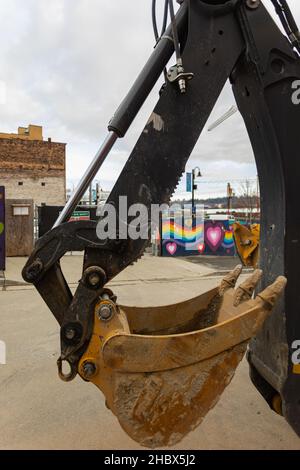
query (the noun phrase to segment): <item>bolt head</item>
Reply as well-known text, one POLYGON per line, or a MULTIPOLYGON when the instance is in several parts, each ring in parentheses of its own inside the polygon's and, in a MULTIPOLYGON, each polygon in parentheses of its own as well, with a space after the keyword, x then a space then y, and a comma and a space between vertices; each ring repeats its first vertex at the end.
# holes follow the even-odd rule
POLYGON ((83 364, 82 370, 83 374, 86 379, 90 379, 91 378, 96 374, 97 368, 95 364, 91 362, 87 362, 83 364))
POLYGON ((65 332, 65 337, 69 340, 73 340, 75 338, 76 334, 76 332, 74 328, 67 328, 65 332))
POLYGON ((79 343, 82 337, 83 330, 82 325, 78 322, 72 322, 74 323, 69 323, 62 326, 61 331, 61 338, 63 342, 74 345, 79 343))
POLYGON ((97 266, 93 266, 95 267, 90 267, 85 270, 83 277, 84 281, 87 286, 88 287, 92 289, 98 289, 102 287, 106 282, 106 275, 103 269, 97 266))
POLYGON ((88 277, 88 281, 90 285, 94 287, 98 285, 100 281, 100 277, 97 273, 93 273, 88 277))
POLYGON ((43 264, 41 260, 37 259, 31 264, 31 265, 26 268, 25 275, 25 279, 26 281, 33 282, 39 275, 42 272, 43 268, 43 264))
POLYGON ((248 8, 252 9, 256 9, 260 4, 260 0, 246 0, 246 4, 248 8))
POLYGON ((98 312, 98 318, 101 320, 106 321, 110 320, 113 314, 113 308, 108 304, 104 304, 106 305, 101 306, 98 312))

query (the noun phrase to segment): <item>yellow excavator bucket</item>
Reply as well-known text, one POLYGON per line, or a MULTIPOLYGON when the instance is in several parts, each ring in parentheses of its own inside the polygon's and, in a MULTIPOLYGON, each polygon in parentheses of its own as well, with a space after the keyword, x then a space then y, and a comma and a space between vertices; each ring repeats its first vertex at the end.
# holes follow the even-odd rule
POLYGON ((236 248, 239 256, 242 262, 246 266, 257 267, 259 258, 259 252, 260 230, 260 224, 252 224, 249 228, 239 223, 233 223, 233 231, 236 248))
POLYGON ((220 286, 186 302, 168 306, 143 308, 118 306, 111 291, 107 290, 95 308, 94 329, 90 343, 79 364, 79 372, 82 378, 95 384, 105 394, 107 406, 116 416, 124 430, 136 441, 143 446, 154 448, 174 445, 199 425, 209 410, 216 404, 225 388, 230 382, 239 363, 243 357, 249 341, 261 327, 285 287, 286 279, 281 277, 254 298, 251 297, 263 271, 257 270, 235 289, 235 285, 243 266, 239 266, 222 280, 220 286))

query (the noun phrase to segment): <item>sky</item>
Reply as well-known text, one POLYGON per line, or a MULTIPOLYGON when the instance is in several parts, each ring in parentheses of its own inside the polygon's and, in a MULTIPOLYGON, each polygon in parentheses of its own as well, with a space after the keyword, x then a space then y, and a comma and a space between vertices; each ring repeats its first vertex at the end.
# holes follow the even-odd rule
MULTIPOLYGON (((0 132, 16 132, 18 127, 30 124, 43 125, 45 138, 51 137, 54 141, 67 143, 67 187, 74 188, 107 134, 107 124, 153 50, 154 42, 151 18, 151 0, 0 0, 1 31, 0 74, 0 132)), ((229 84, 224 89, 200 138, 191 156, 186 169, 188 171, 197 166, 201 168, 202 176, 199 181, 197 196, 203 198, 226 195, 227 181, 231 182, 237 193, 243 180, 256 178, 256 168, 252 151, 242 118, 238 112, 211 133, 207 131, 208 126, 235 103, 229 84)), ((120 139, 97 176, 103 190, 111 190, 157 101, 162 79, 153 91, 124 139, 120 139)), ((300 0, 290 0, 289 4, 299 25, 300 22, 300 0)), ((185 191, 185 177, 177 189, 176 197, 183 198, 189 196, 185 191)), ((265 0, 265 4, 275 17, 274 10, 270 1, 265 0)), ((164 0, 157 0, 159 15, 164 0)))

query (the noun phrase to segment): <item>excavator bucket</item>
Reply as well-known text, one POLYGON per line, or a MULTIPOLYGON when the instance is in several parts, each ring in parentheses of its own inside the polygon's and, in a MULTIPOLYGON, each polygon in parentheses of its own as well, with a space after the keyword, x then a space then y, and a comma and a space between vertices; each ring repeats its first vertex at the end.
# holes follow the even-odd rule
POLYGON ((219 286, 193 299, 172 306, 142 308, 118 306, 111 292, 107 290, 95 308, 94 329, 89 345, 79 364, 79 372, 83 379, 94 383, 105 395, 108 408, 115 414, 124 430, 136 441, 145 447, 154 448, 174 445, 199 425, 209 410, 215 406, 225 388, 230 382, 239 363, 244 355, 249 341, 260 329, 285 287, 286 279, 282 276, 253 299, 253 292, 263 273, 258 269, 235 289, 235 285, 243 267, 239 266, 224 278, 219 286))
POLYGON ((257 267, 259 258, 259 252, 260 230, 260 224, 252 224, 249 228, 239 223, 233 223, 233 231, 236 248, 238 254, 244 266, 257 267))

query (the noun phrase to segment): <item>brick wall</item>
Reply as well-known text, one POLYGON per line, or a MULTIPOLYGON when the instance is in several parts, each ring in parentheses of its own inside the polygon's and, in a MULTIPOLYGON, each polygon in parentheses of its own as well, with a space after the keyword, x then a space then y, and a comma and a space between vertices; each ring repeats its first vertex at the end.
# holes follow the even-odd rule
POLYGON ((44 203, 48 205, 65 205, 66 184, 65 179, 65 144, 45 141, 29 141, 18 139, 0 139, 0 185, 6 186, 6 197, 14 199, 32 198, 35 204, 40 205, 44 203))
POLYGON ((3 178, 0 171, 0 185, 6 187, 6 197, 10 199, 27 199, 32 198, 35 204, 39 206, 43 204, 52 205, 64 205, 66 201, 65 194, 65 177, 54 177, 32 178, 24 177, 24 174, 5 175, 3 178), (18 184, 22 182, 22 186, 18 184))

